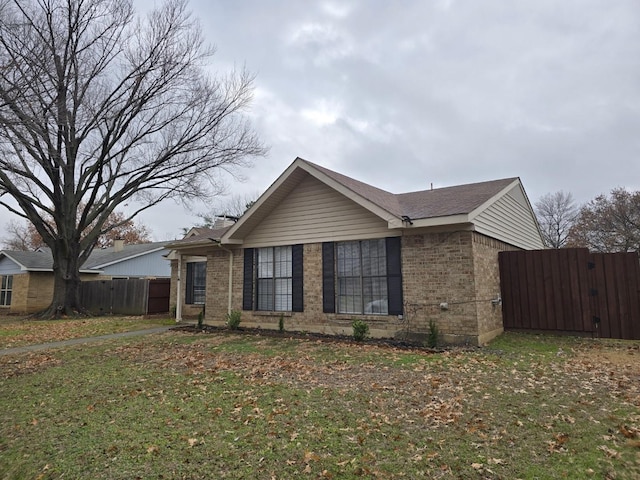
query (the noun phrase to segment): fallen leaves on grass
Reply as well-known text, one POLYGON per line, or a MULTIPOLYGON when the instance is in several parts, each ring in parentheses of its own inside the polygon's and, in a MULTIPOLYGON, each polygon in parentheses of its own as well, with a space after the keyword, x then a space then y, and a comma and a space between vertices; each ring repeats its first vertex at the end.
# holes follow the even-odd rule
POLYGON ((147 320, 140 316, 133 316, 129 317, 110 317, 75 319, 51 320, 44 320, 26 319, 9 321, 0 323, 0 348, 8 348, 54 342, 70 339, 88 337, 123 332, 145 328, 150 328, 158 325, 158 321, 147 320))
POLYGON ((0 356, 0 378, 9 378, 15 376, 28 374, 43 370, 52 366, 60 365, 61 361, 52 354, 47 352, 33 352, 16 356, 0 356))

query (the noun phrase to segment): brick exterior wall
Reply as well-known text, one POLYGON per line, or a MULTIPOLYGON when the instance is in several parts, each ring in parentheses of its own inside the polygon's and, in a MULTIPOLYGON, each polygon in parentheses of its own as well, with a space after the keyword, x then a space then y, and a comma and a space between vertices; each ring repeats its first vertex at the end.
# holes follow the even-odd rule
POLYGON ((478 327, 479 338, 478 343, 482 345, 503 332, 502 304, 490 301, 497 299, 500 294, 500 281, 498 255, 499 251, 518 250, 518 248, 474 232, 473 240, 476 288, 478 327))
POLYGON ((472 238, 472 231, 459 231, 405 236, 402 243, 402 258, 406 327, 407 335, 413 337, 426 337, 430 327, 430 322, 434 322, 443 343, 474 343, 478 335, 477 308, 475 301, 475 283, 472 238), (446 310, 440 307, 443 303, 447 304, 446 310))
MULTIPOLYGON (((285 330, 351 335, 353 317, 363 319, 369 324, 371 337, 426 339, 432 322, 437 326, 441 342, 447 344, 481 344, 502 332, 501 306, 492 304, 491 300, 497 298, 499 291, 498 252, 513 247, 471 231, 405 235, 402 239, 402 266, 405 313, 401 316, 326 314, 322 312, 322 259, 320 243, 304 244, 304 312, 268 312, 242 311, 243 250, 239 248, 233 248, 233 279, 231 309, 242 312, 241 327, 277 329, 280 317, 284 317, 285 330), (441 303, 446 303, 448 308, 441 308, 441 303)), ((213 325, 225 325, 228 306, 229 253, 225 250, 216 249, 207 256, 207 287, 205 323, 213 325)), ((172 261, 172 284, 171 303, 175 306, 175 292, 177 261, 172 261)), ((191 313, 192 306, 183 305, 183 315, 198 314, 199 307, 191 313)), ((186 263, 183 262, 182 279, 186 274, 186 263)))
POLYGON ((3 307, 2 310, 12 314, 23 315, 37 312, 45 309, 50 305, 53 295, 54 280, 52 273, 40 272, 27 272, 29 273, 13 274, 13 283, 11 303, 10 307, 3 307))

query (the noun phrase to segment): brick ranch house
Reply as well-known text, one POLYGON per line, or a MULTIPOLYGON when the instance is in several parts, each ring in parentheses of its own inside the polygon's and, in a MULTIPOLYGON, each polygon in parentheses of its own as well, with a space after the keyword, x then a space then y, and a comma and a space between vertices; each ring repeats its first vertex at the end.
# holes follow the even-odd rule
POLYGON ((241 310, 242 326, 277 329, 282 316, 286 330, 352 335, 353 319, 366 320, 374 337, 425 339, 431 320, 437 325, 443 343, 482 344, 503 332, 499 284, 498 251, 544 248, 535 215, 518 177, 402 194, 392 194, 307 161, 297 158, 237 222, 220 228, 195 230, 188 237, 168 245, 172 267, 172 301, 178 322, 186 315, 197 315, 206 303, 205 323, 223 326, 228 311, 241 310))

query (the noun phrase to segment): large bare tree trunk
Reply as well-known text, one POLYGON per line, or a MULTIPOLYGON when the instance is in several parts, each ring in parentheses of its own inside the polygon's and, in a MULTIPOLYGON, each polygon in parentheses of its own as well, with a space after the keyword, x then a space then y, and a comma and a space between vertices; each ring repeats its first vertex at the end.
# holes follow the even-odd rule
POLYGON ((80 286, 81 282, 79 273, 80 265, 78 252, 74 252, 72 247, 70 250, 65 243, 67 242, 57 241, 52 252, 54 261, 53 265, 54 285, 52 302, 48 308, 36 316, 43 318, 59 318, 67 316, 87 315, 87 311, 82 307, 80 296, 80 286))

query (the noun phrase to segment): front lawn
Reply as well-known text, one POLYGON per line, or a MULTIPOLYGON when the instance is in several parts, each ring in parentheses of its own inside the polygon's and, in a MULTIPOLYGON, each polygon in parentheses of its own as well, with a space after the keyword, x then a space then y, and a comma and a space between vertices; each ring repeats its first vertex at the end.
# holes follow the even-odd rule
POLYGON ((0 317, 0 349, 52 342, 69 339, 95 336, 146 329, 164 325, 175 325, 175 320, 163 316, 145 318, 141 316, 130 316, 126 317, 112 316, 75 319, 47 320, 38 320, 28 317, 0 317))
POLYGON ((0 357, 0 470, 4 478, 179 479, 219 478, 244 479, 335 478, 467 478, 471 479, 640 478, 640 343, 506 334, 486 348, 453 350, 437 353, 373 345, 227 333, 205 334, 171 331, 163 334, 44 352, 0 357))

